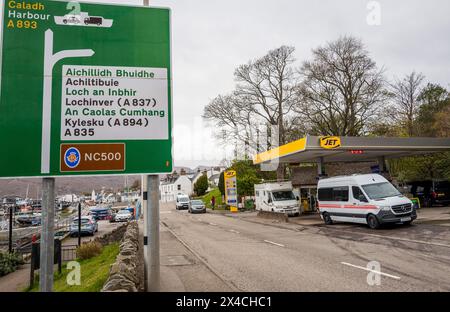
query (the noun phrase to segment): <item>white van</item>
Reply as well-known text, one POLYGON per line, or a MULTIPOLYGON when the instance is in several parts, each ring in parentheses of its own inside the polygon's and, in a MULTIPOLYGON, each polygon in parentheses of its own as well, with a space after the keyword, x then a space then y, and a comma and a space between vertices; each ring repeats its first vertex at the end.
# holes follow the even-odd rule
POLYGON ((391 183, 382 176, 377 174, 369 174, 365 175, 357 175, 336 177, 320 180, 318 184, 318 192, 317 196, 320 215, 326 224, 331 224, 335 221, 368 224, 370 228, 374 229, 378 228, 381 224, 390 223, 396 223, 411 224, 417 217, 415 209, 411 201, 400 193, 391 183))
POLYGON ((181 210, 185 209, 188 210, 189 208, 190 200, 189 196, 188 196, 184 194, 178 194, 176 198, 176 210, 181 210))
POLYGON ((255 185, 255 202, 256 210, 263 211, 268 211, 285 213, 291 216, 295 216, 299 215, 299 205, 298 200, 295 196, 293 192, 292 182, 280 182, 278 183, 267 183, 263 184, 255 185))

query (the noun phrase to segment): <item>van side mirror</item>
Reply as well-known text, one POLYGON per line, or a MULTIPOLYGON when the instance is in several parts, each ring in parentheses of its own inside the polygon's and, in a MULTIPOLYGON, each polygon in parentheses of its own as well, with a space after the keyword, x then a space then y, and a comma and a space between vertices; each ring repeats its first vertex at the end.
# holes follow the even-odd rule
POLYGON ((270 197, 268 200, 269 205, 270 204, 272 203, 272 199, 270 197))
POLYGON ((300 200, 299 196, 296 196, 296 200, 299 201, 300 200))

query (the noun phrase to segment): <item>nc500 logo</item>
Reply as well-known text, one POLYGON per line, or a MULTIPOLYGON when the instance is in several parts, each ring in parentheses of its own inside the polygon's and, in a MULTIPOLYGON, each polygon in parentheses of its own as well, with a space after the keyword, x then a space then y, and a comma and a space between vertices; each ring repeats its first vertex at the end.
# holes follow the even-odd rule
POLYGON ((328 137, 324 137, 320 138, 320 146, 325 149, 333 149, 341 147, 341 141, 340 137, 332 136, 326 136, 328 137))

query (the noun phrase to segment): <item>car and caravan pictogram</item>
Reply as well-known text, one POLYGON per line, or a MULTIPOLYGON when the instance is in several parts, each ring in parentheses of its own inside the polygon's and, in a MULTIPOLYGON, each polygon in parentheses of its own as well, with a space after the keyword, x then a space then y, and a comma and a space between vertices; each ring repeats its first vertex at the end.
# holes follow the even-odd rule
POLYGON ((86 12, 80 12, 79 15, 68 14, 64 16, 55 16, 54 19, 57 25, 77 26, 92 27, 103 27, 108 28, 112 27, 113 23, 113 19, 107 19, 101 16, 91 16, 86 12))

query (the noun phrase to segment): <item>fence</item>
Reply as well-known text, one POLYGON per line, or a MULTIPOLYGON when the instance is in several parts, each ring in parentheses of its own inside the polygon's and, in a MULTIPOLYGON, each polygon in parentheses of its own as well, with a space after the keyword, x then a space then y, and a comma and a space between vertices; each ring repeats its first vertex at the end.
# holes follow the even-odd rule
POLYGON ((63 245, 61 248, 61 252, 62 262, 66 262, 75 260, 76 258, 76 252, 78 245, 63 245))

